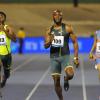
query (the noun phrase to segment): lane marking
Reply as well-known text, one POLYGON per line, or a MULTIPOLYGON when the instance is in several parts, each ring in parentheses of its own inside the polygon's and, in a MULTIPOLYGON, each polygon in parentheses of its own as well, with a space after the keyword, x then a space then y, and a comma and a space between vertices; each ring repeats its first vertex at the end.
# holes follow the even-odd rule
POLYGON ((11 75, 12 74, 16 71, 23 67, 25 65, 29 63, 33 60, 37 58, 35 57, 36 58, 31 57, 30 59, 24 61, 24 63, 19 64, 16 68, 11 71, 11 75))
POLYGON ((87 96, 86 89, 85 80, 84 67, 83 60, 84 60, 81 56, 81 68, 82 80, 82 84, 83 96, 83 100, 87 100, 87 96))
POLYGON ((25 100, 30 100, 30 99, 37 89, 44 79, 48 73, 50 69, 50 66, 45 72, 40 79, 36 84, 29 94, 26 98, 25 100))

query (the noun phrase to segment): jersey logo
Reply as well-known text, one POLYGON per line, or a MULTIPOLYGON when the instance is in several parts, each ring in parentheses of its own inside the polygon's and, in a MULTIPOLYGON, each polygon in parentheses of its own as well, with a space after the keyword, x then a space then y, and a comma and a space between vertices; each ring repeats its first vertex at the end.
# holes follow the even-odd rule
POLYGON ((62 35, 62 31, 57 32, 60 34, 58 35, 62 35))
POLYGON ((54 31, 52 31, 51 33, 53 36, 54 32, 54 31))

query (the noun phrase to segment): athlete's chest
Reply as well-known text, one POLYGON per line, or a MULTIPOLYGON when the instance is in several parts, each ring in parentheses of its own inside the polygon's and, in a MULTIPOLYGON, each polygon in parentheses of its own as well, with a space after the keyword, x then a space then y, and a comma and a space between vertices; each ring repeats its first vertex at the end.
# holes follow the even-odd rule
POLYGON ((64 36, 66 34, 63 29, 59 28, 60 29, 52 29, 52 32, 50 32, 56 36, 64 36))
POLYGON ((6 43, 6 36, 5 32, 1 31, 0 34, 0 45, 5 45, 6 43))
POLYGON ((52 34, 54 35, 54 39, 52 43, 52 46, 57 47, 63 47, 64 46, 64 42, 66 38, 67 36, 68 38, 68 35, 64 29, 60 28, 56 29, 53 29, 51 33, 52 34))

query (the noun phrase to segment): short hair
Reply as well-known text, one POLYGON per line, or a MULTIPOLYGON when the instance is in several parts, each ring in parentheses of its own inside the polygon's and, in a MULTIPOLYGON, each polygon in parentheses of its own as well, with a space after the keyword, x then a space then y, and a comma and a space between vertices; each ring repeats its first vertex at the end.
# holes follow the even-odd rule
POLYGON ((53 11, 53 14, 59 13, 62 17, 62 12, 58 9, 57 9, 53 11))
POLYGON ((6 21, 6 14, 4 12, 0 11, 0 15, 1 13, 4 17, 6 21))

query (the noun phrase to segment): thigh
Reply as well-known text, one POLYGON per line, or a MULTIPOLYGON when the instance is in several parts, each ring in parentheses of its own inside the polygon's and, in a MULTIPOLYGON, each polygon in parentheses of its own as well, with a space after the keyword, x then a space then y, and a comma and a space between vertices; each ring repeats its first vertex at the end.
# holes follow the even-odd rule
POLYGON ((61 75, 61 65, 59 61, 55 58, 51 58, 50 62, 51 60, 51 75, 61 75))
POLYGON ((3 60, 2 58, 2 64, 3 62, 4 69, 8 69, 9 70, 11 66, 12 61, 12 57, 10 53, 9 55, 4 56, 3 60))
POLYGON ((64 55, 66 56, 62 56, 62 64, 63 70, 64 68, 65 70, 66 66, 72 65, 70 63, 70 55, 64 55))
POLYGON ((67 56, 63 56, 62 59, 62 65, 63 69, 65 72, 66 73, 70 75, 74 74, 74 69, 70 61, 70 55, 65 55, 67 56))

